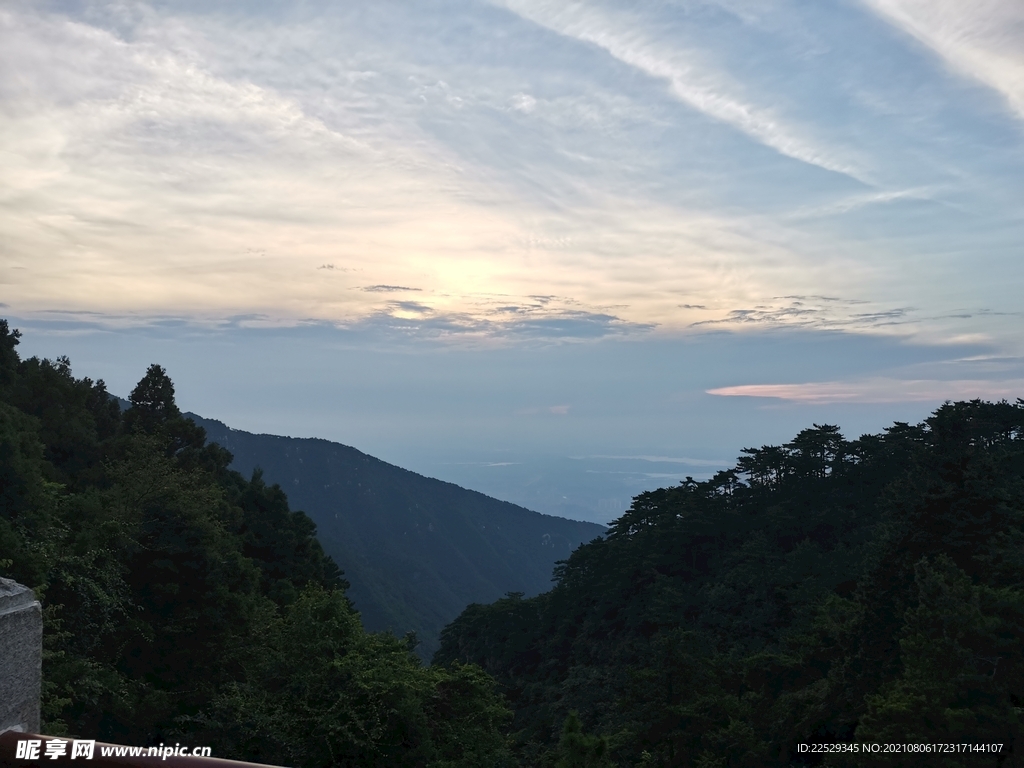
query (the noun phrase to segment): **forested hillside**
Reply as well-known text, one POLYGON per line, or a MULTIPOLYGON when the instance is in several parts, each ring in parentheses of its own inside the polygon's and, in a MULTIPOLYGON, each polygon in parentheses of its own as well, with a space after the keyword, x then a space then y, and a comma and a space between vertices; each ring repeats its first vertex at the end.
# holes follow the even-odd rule
POLYGON ((101 382, 74 378, 68 360, 18 359, 18 334, 0 320, 0 573, 33 588, 44 606, 43 731, 134 745, 177 743, 211 745, 216 756, 295 766, 474 766, 504 764, 509 756, 502 728, 510 715, 488 677, 472 666, 424 667, 406 640, 387 633, 367 634, 347 597, 341 573, 316 540, 314 523, 303 513, 291 511, 282 489, 228 470, 232 456, 178 412, 171 381, 160 367, 153 365, 131 394, 130 407, 122 413, 101 382))
POLYGON ((921 425, 896 424, 882 433, 847 441, 833 425, 806 429, 785 445, 745 450, 735 467, 705 482, 691 482, 640 495, 604 538, 580 548, 557 571, 557 586, 532 600, 512 595, 489 605, 472 605, 445 631, 434 663, 475 662, 498 678, 516 713, 513 728, 523 764, 684 766, 883 765, 988 765, 1020 763, 1024 672, 1024 404, 973 402, 945 404, 921 425), (999 744, 998 753, 938 753, 894 755, 800 753, 798 743, 999 744))
POLYGON ((555 562, 567 558, 574 548, 604 533, 604 526, 545 515, 388 464, 351 447, 320 439, 305 439, 256 434, 228 428, 222 422, 187 414, 206 430, 208 440, 229 449, 234 457, 231 467, 247 478, 259 467, 264 481, 284 487, 293 506, 302 509, 316 524, 320 543, 334 560, 343 564, 352 587, 348 592, 369 631, 389 629, 400 635, 414 630, 420 643, 416 650, 428 660, 438 647, 440 631, 470 603, 494 601, 510 591, 534 595, 549 589, 555 562))

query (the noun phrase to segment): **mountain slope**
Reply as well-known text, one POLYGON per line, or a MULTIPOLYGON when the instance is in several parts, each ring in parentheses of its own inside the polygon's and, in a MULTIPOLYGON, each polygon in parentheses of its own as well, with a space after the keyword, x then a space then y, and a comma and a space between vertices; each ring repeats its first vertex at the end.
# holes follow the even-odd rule
POLYGON ((490 602, 509 592, 522 592, 529 596, 550 589, 554 562, 567 558, 576 547, 604 533, 604 527, 545 515, 391 465, 350 447, 320 439, 306 439, 254 434, 229 428, 221 422, 187 414, 206 430, 209 441, 221 444, 235 456, 231 467, 246 476, 260 467, 267 482, 281 484, 293 508, 304 510, 316 522, 321 545, 345 572, 352 585, 349 594, 369 630, 415 631, 422 644, 417 650, 427 659, 436 650, 441 629, 471 603, 490 602))

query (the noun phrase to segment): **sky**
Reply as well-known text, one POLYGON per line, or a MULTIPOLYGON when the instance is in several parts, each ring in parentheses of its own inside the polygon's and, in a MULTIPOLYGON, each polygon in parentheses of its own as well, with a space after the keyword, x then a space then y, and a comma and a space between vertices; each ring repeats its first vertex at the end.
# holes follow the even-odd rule
POLYGON ((249 431, 335 439, 394 463, 544 511, 603 522, 618 516, 635 493, 729 466, 743 447, 782 443, 811 423, 837 423, 848 437, 922 419, 945 399, 1024 397, 1024 5, 1017 0, 651 0, 439 0, 352 2, 73 2, 8 0, 0 5, 0 313, 23 332, 22 355, 69 356, 75 370, 126 396, 151 362, 167 367, 183 408, 249 431))

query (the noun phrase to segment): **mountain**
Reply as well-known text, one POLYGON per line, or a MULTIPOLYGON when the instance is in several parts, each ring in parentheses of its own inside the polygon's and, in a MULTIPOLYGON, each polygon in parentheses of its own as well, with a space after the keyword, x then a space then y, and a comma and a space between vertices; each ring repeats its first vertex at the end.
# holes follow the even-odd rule
POLYGON ((282 486, 293 509, 302 509, 317 524, 319 542, 344 571, 351 586, 349 594, 369 631, 389 629, 398 634, 415 631, 420 644, 416 650, 426 659, 437 649, 440 630, 472 603, 489 603, 510 592, 533 596, 550 588, 552 571, 557 561, 566 559, 576 547, 605 533, 604 526, 548 516, 391 465, 348 446, 321 439, 282 437, 231 429, 222 422, 191 414, 185 414, 206 430, 209 441, 220 444, 235 456, 230 467, 247 477, 256 469, 262 470, 264 481, 282 486))

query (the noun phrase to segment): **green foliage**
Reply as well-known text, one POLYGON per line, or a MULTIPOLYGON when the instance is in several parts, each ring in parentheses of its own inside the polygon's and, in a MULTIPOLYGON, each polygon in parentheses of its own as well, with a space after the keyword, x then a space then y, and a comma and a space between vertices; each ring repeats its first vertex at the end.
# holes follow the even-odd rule
MULTIPOLYGON (((557 761, 580 737, 571 710, 607 739, 610 759, 624 765, 671 766, 862 765, 874 758, 860 754, 810 757, 797 751, 798 743, 847 742, 1004 743, 1004 757, 971 755, 971 763, 1006 760, 1022 731, 1020 716, 1024 685, 1024 400, 1017 403, 947 403, 920 426, 898 423, 883 433, 847 442, 833 425, 815 425, 784 445, 745 449, 735 468, 710 479, 641 494, 603 539, 580 548, 557 568, 555 589, 528 601, 513 595, 490 605, 472 605, 445 630, 435 662, 476 662, 496 677, 513 706, 516 748, 526 765, 557 761), (560 722, 571 723, 572 738, 558 732, 560 722)), ((964 757, 935 757, 928 764, 963 765, 964 757)), ((878 758, 884 764, 898 764, 891 755, 878 758)))
POLYGON ((349 765, 452 766, 500 765, 511 757, 500 729, 512 715, 494 691, 494 683, 476 667, 423 668, 406 643, 388 634, 367 634, 340 591, 311 586, 281 615, 264 628, 267 643, 246 662, 243 678, 222 690, 202 723, 215 734, 228 734, 231 754, 289 766, 349 765))
POLYGON ((608 757, 608 743, 606 738, 584 734, 577 712, 571 711, 565 721, 558 746, 555 768, 602 768, 613 766, 608 757))
POLYGON ((180 413, 167 372, 154 364, 131 394, 131 406, 123 415, 100 381, 73 378, 69 360, 17 359, 18 334, 0 321, 0 571, 32 587, 44 605, 43 730, 129 744, 179 741, 211 745, 218 756, 265 760, 294 766, 377 765, 450 767, 505 764, 511 759, 503 729, 511 715, 490 678, 474 665, 425 668, 412 651, 416 641, 366 632, 344 591, 348 584, 316 539, 316 526, 304 513, 291 510, 281 487, 266 484, 258 471, 248 480, 229 469, 231 454, 206 442, 205 431, 180 413))

